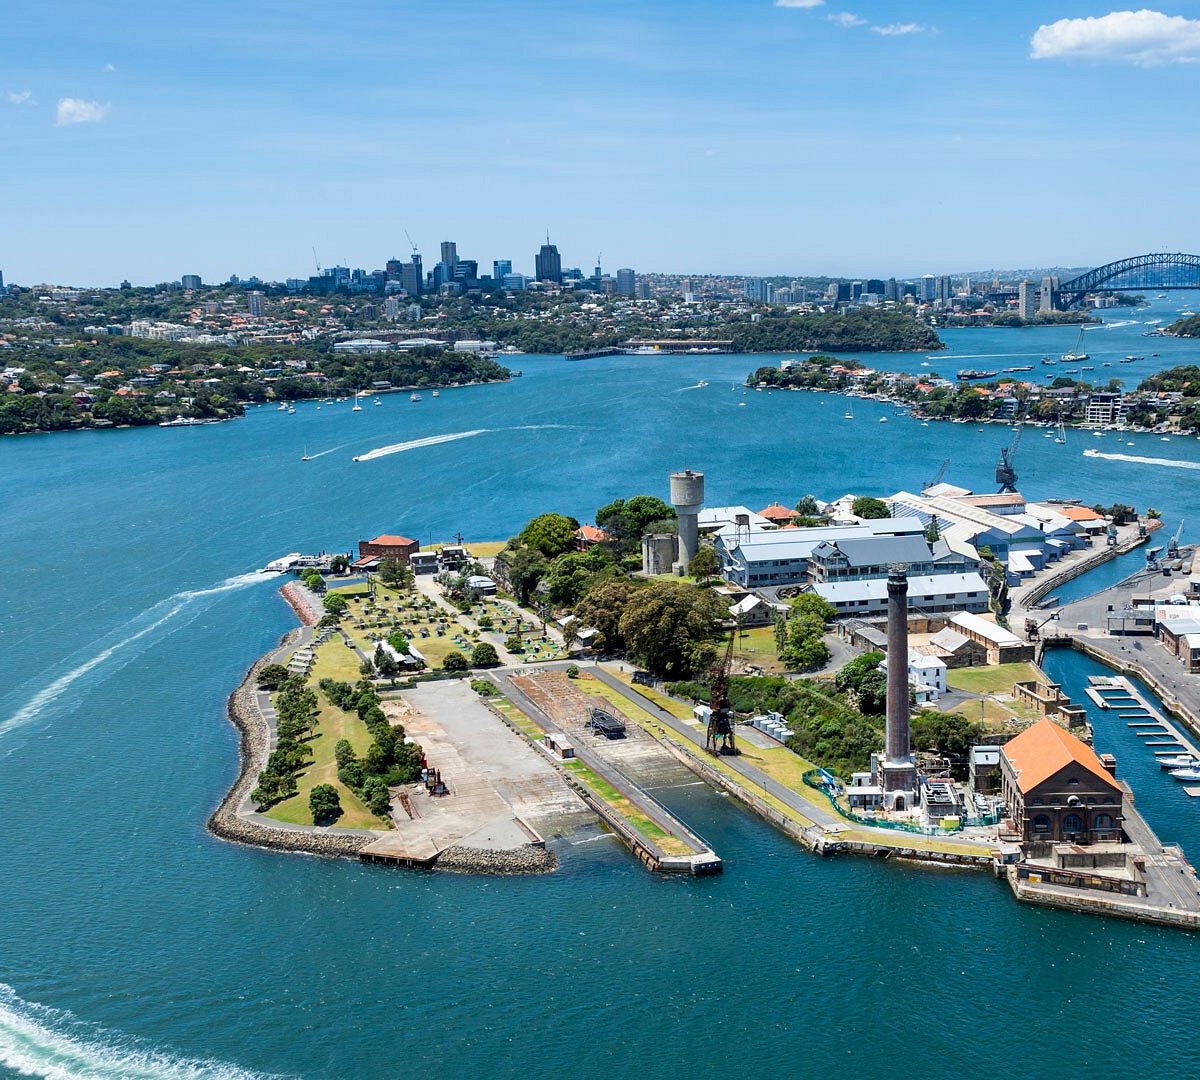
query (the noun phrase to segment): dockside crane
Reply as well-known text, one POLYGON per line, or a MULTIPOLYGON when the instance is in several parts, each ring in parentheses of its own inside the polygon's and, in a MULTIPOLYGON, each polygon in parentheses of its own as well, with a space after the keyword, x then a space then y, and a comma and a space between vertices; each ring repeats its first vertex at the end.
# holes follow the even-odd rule
POLYGON ((729 681, 732 665, 734 645, 737 634, 736 628, 731 634, 723 657, 717 659, 709 669, 709 714, 706 743, 707 752, 716 756, 730 756, 738 754, 733 731, 734 714, 729 694, 729 681))
POLYGON ((1182 519, 1176 531, 1172 536, 1169 541, 1167 552, 1167 557, 1171 559, 1180 559, 1179 541, 1181 537, 1184 525, 1184 521, 1182 519))
POLYGON ((1016 432, 1008 446, 1001 449, 1000 460, 996 467, 995 478, 999 485, 998 493, 1017 493, 1016 485, 1018 478, 1014 464, 1015 456, 1022 437, 1025 414, 1018 418, 1015 426, 1016 432))
POLYGON ((921 491, 927 491, 941 483, 949 465, 951 459, 944 459, 933 480, 926 482, 921 491))

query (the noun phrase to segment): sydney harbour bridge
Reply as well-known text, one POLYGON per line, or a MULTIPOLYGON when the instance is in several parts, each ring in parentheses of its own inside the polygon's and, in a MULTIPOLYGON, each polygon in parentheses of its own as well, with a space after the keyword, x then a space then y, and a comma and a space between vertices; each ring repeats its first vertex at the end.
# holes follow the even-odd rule
MULTIPOLYGON (((1149 253, 1122 259, 1097 267, 1069 280, 1060 282, 1044 278, 1040 285, 1050 288, 1054 310, 1066 310, 1078 304, 1087 294, 1101 290, 1128 291, 1200 290, 1200 255, 1180 253, 1149 253)), ((1007 298, 1016 295, 1017 289, 1011 288, 996 294, 996 299, 1007 298)))

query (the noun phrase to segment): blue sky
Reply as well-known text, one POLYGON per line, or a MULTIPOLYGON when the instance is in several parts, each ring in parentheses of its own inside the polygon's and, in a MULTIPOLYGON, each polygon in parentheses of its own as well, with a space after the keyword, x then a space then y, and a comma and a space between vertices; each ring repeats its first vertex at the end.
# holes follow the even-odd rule
POLYGON ((629 266, 649 271, 896 276, 1030 266, 1095 264, 1150 250, 1200 251, 1195 191, 1200 152, 1200 2, 1128 13, 1099 3, 911 3, 793 0, 359 0, 355 4, 210 0, 202 5, 60 0, 9 7, 0 30, 0 141, 5 162, 0 221, 0 268, 9 282, 144 283, 200 272, 207 281, 254 273, 271 279, 312 273, 314 245, 322 263, 373 268, 407 252, 406 228, 432 266, 439 240, 456 239, 463 257, 508 259, 527 272, 547 227, 569 265, 629 266))

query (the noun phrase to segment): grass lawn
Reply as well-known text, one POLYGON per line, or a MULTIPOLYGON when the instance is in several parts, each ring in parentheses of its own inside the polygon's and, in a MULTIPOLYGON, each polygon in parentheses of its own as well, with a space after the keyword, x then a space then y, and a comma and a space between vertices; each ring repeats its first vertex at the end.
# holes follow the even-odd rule
POLYGON ((505 548, 507 541, 493 541, 471 542, 466 545, 467 550, 474 558, 484 558, 495 557, 505 548))
MULTIPOLYGON (((633 686, 631 677, 627 672, 614 676, 633 689, 635 693, 648 699, 660 708, 681 720, 699 726, 692 713, 692 706, 676 700, 650 686, 633 686)), ((596 681, 585 674, 581 674, 581 678, 588 678, 592 684, 596 681)))
POLYGON ((994 666, 980 666, 950 669, 947 674, 948 685, 954 689, 975 693, 1011 693, 1014 682, 1034 680, 1045 683, 1046 679, 1043 673, 1032 663, 1017 663, 994 666))
MULTIPOLYGON (((346 647, 340 634, 336 634, 317 649, 309 682, 316 689, 321 679, 328 678, 353 684, 361 677, 359 667, 360 663, 356 651, 346 647)), ((324 699, 318 690, 319 696, 324 699)))
MULTIPOLYGON (((767 673, 783 673, 786 669, 779 659, 775 642, 774 626, 768 626, 745 629, 738 633, 734 648, 734 658, 743 664, 760 668, 767 673)), ((728 635, 723 635, 718 647, 722 654, 728 642, 728 635)))
MULTIPOLYGON (((309 683, 317 692, 321 708, 315 734, 308 742, 314 753, 314 759, 298 778, 299 794, 272 807, 267 813, 268 817, 287 823, 312 825, 312 816, 309 807, 309 795, 317 784, 332 784, 338 791, 343 812, 336 822, 337 826, 364 829, 387 829, 387 823, 371 814, 358 798, 338 780, 333 748, 340 738, 348 739, 358 755, 363 756, 373 740, 356 712, 345 712, 329 703, 317 686, 317 680, 321 654, 332 648, 338 648, 353 658, 353 652, 339 645, 340 639, 334 639, 321 649, 309 683)), ((357 663, 354 664, 354 678, 357 679, 357 663)))
POLYGON ((535 741, 541 740, 545 734, 542 729, 512 702, 508 698, 500 696, 493 696, 486 699, 521 731, 535 741))

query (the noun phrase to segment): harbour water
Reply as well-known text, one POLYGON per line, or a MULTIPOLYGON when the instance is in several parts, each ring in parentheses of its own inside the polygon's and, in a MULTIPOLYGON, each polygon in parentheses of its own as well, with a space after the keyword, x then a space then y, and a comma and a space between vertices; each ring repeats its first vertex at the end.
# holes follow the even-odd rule
MULTIPOLYGON (((288 550, 347 550, 357 539, 388 530, 433 539, 507 537, 535 513, 554 508, 587 519, 610 498, 664 490, 668 470, 687 466, 705 471, 711 504, 917 489, 948 459, 947 480, 988 491, 1005 427, 920 423, 864 401, 847 422, 839 399, 817 394, 742 391, 754 356, 616 357, 568 365, 559 358, 517 357, 522 379, 363 409, 306 403, 293 416, 264 407, 222 426, 43 436, 0 441, 0 543, 7 569, 0 599, 0 812, 4 820, 0 912, 0 1069, 57 1077, 249 1075, 380 1077, 435 1070, 441 1076, 814 1074, 865 1070, 898 1061, 980 1077, 1074 1075, 1089 1067, 1136 1061, 1142 1073, 1184 1073, 1200 1056, 1194 1013, 1200 937, 1019 906, 990 876, 813 857, 702 784, 657 792, 726 859, 722 878, 666 881, 648 874, 612 840, 556 841, 561 871, 536 879, 488 879, 407 873, 240 848, 212 840, 202 824, 236 772, 236 743, 224 702, 249 662, 294 624, 290 612, 255 568, 288 550)), ((1073 434, 1065 448, 1027 432, 1016 461, 1025 494, 1161 507, 1169 525, 1200 522, 1200 496, 1192 469, 1082 457, 1083 448, 1117 441, 1073 434)), ((1200 343, 1141 337, 1146 320, 1196 308, 1194 294, 1174 295, 1086 334, 1098 375, 1129 379, 1200 356, 1200 343)), ((1071 347, 1074 329, 947 332, 946 354, 864 357, 875 366, 919 371, 1028 364, 1071 347)), ((1127 733, 1094 714, 1099 749, 1114 749, 1152 828, 1200 855, 1200 800, 1189 800, 1127 733)), ((1133 434, 1128 454, 1200 465, 1200 441, 1133 434)), ((1057 653, 1048 665, 1077 701, 1090 661, 1057 653)))

